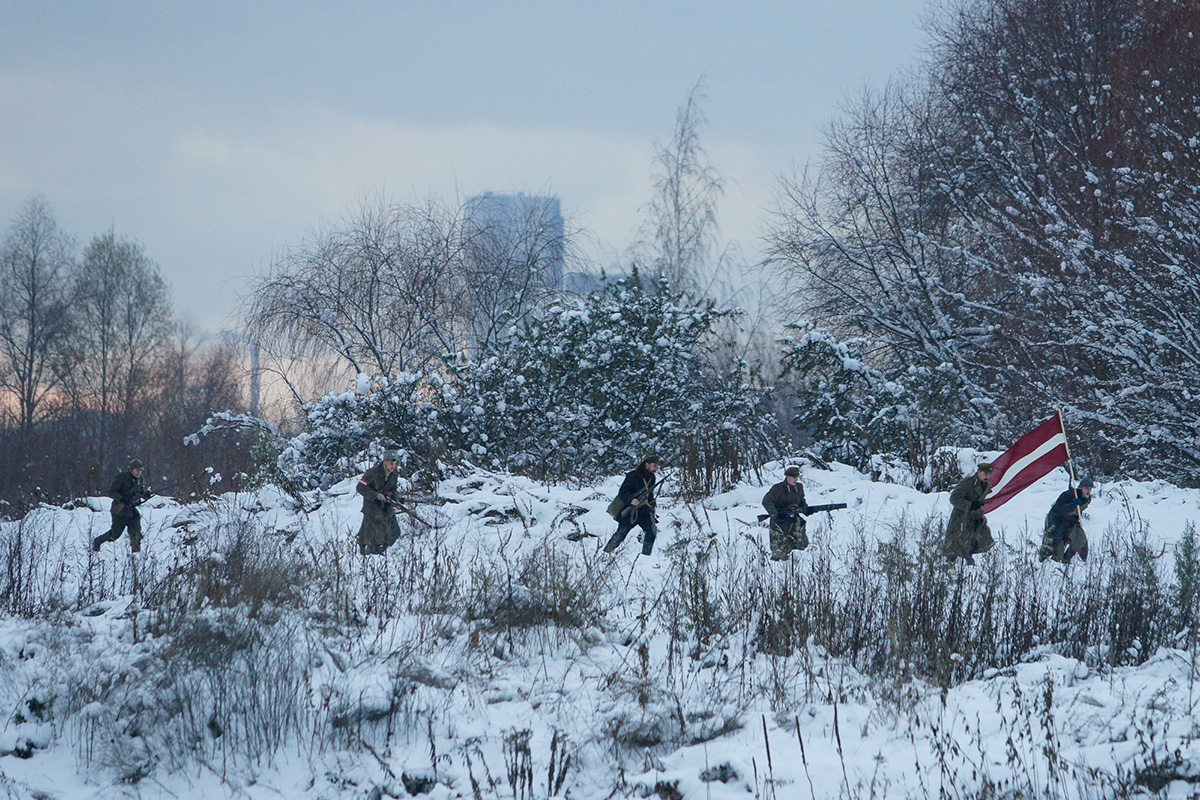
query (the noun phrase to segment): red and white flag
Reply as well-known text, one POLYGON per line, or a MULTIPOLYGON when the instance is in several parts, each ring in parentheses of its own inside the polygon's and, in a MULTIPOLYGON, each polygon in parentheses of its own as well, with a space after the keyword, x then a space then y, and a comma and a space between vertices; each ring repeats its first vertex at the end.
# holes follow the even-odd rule
POLYGON ((993 470, 991 476, 991 490, 984 502, 982 510, 986 513, 995 510, 1021 491, 1070 459, 1061 414, 1056 415, 1022 437, 1011 447, 993 462, 993 470))

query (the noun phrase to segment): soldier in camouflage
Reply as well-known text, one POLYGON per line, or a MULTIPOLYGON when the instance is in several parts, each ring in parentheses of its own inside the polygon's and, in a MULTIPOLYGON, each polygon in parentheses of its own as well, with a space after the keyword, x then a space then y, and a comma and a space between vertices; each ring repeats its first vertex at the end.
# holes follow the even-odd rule
POLYGON ((971 565, 975 564, 973 556, 989 551, 995 543, 982 510, 985 498, 990 489, 989 480, 994 466, 987 462, 978 464, 976 473, 960 482, 951 493, 950 500, 952 511, 946 527, 945 555, 950 559, 961 558, 971 565))
POLYGON ((1094 483, 1090 478, 1086 478, 1079 483, 1078 490, 1068 489, 1059 496, 1048 513, 1045 522, 1042 545, 1039 551, 1039 561, 1043 562, 1050 558, 1061 563, 1069 563, 1076 554, 1086 563, 1088 552, 1088 541, 1081 525, 1081 513, 1089 505, 1094 483))
POLYGON ((92 542, 93 551, 98 552, 103 543, 115 541, 128 529, 132 553, 140 552, 142 538, 141 519, 137 506, 150 497, 151 493, 142 481, 144 465, 139 459, 132 459, 127 469, 115 477, 107 493, 113 502, 110 510, 112 525, 109 531, 94 538, 92 542))
POLYGON ((808 512, 803 486, 799 484, 800 470, 798 466, 790 466, 785 469, 785 480, 772 486, 762 500, 762 504, 770 517, 771 560, 786 560, 792 550, 804 550, 810 545, 806 532, 806 521, 802 515, 808 512))

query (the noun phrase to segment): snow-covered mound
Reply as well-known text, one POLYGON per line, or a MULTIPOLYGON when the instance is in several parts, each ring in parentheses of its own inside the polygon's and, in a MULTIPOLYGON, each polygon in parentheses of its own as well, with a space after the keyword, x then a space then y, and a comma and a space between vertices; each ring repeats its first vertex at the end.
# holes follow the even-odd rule
POLYGON ((1200 491, 1129 481, 1100 486, 1084 519, 1094 555, 1087 565, 1037 564, 1044 513, 1067 483, 1065 473, 1049 477, 988 517, 1001 543, 974 568, 947 563, 935 547, 948 496, 875 481, 842 464, 803 470, 808 503, 846 502, 848 509, 810 519, 811 549, 770 563, 760 500, 783 466, 771 463, 758 477, 701 502, 662 498, 657 552, 642 558, 632 535, 614 557, 600 551, 616 524, 604 512, 620 478, 576 490, 483 471, 452 478, 401 518, 406 535, 383 557, 361 557, 353 543, 362 505, 351 480, 298 499, 269 488, 188 506, 158 497, 145 509, 145 551, 134 559, 124 539, 93 555, 89 541, 108 527, 107 499, 39 510, 0 530, 0 709, 0 788, 15 798, 124 796, 383 797, 869 797, 973 796, 989 785, 1000 795, 1076 796, 1078 787, 1146 786, 1184 797, 1200 772, 1192 715, 1198 700, 1195 621, 1180 616, 1196 602, 1173 558, 1200 512, 1200 491))

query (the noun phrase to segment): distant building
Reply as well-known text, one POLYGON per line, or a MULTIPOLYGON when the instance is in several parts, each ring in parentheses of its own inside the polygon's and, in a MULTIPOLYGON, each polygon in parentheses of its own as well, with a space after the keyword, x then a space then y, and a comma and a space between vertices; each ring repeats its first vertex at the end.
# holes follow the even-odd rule
POLYGON ((523 193, 503 194, 489 192, 468 199, 464 208, 467 234, 473 244, 468 251, 478 273, 493 272, 508 276, 515 268, 534 272, 535 283, 544 288, 562 289, 565 248, 563 218, 558 197, 527 195, 523 193))

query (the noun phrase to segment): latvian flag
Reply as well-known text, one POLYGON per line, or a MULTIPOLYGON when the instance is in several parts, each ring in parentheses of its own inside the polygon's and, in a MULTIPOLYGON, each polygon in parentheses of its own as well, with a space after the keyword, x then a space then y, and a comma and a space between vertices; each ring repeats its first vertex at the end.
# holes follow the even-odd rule
POLYGON ((991 479, 992 487, 982 509, 986 513, 995 510, 1021 491, 1070 459, 1060 412, 1056 415, 1019 439, 1015 444, 994 461, 991 479))

